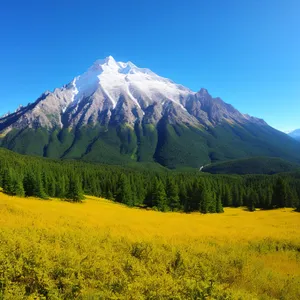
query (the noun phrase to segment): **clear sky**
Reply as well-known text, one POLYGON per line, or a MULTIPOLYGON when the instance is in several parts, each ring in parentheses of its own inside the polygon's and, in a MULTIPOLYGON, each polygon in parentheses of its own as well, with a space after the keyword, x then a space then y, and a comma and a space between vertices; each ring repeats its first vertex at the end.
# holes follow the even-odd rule
POLYGON ((294 0, 184 0, 79 0, 26 0, 7 0, 0 3, 0 114, 15 110, 19 104, 26 104, 35 100, 43 91, 64 85, 83 72, 96 60, 111 55, 118 61, 131 61, 138 66, 148 68, 162 76, 167 77, 196 91, 205 86, 213 96, 219 96, 225 101, 233 105, 242 112, 265 119, 270 125, 282 130, 300 129, 300 0, 294 0))

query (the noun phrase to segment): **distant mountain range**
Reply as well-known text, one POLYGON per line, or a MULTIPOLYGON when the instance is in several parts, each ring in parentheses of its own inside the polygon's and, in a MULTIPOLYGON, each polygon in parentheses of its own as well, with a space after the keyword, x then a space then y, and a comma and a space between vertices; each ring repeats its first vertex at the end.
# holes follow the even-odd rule
POLYGON ((159 76, 148 69, 140 68, 131 63, 116 62, 111 56, 103 60, 98 60, 83 74, 75 78, 68 84, 51 92, 45 92, 34 102, 0 118, 0 146, 24 154, 37 155, 51 158, 74 159, 82 159, 88 161, 115 164, 123 164, 133 162, 156 162, 169 168, 184 167, 199 167, 214 162, 254 156, 267 156, 278 157, 291 161, 300 162, 300 144, 285 134, 272 128, 262 120, 242 113, 219 98, 213 98, 205 88, 195 92, 168 79, 159 76))
POLYGON ((289 135, 290 136, 295 139, 300 141, 300 129, 297 129, 293 131, 288 133, 289 135))

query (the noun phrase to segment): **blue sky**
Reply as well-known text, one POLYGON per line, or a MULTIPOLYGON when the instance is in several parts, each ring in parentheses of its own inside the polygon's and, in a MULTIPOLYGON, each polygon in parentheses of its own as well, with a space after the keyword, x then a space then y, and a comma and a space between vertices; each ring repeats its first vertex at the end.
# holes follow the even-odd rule
POLYGON ((65 0, 23 1, 1 1, 0 8, 0 35, 1 39, 0 56, 0 114, 15 110, 19 104, 26 104, 34 101, 44 90, 50 90, 70 82, 72 78, 84 72, 95 60, 111 55, 118 61, 131 61, 141 67, 147 67, 162 76, 167 77, 196 91, 205 86, 213 96, 219 96, 225 101, 233 105, 242 112, 265 119, 270 125, 282 130, 300 129, 300 1, 296 0, 217 0, 191 0, 187 1, 167 0, 151 0, 69 1, 65 0))

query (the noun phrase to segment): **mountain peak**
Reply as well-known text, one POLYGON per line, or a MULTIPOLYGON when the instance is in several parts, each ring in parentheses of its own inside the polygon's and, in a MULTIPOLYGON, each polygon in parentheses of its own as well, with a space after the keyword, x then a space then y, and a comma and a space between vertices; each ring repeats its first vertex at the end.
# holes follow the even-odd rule
POLYGON ((114 60, 113 56, 109 55, 111 56, 106 57, 105 60, 107 62, 114 61, 115 63, 115 58, 114 60))
POLYGON ((116 63, 115 59, 111 56, 107 56, 107 57, 103 59, 99 59, 95 61, 93 65, 100 65, 107 64, 116 63))
POLYGON ((69 85, 73 91, 72 106, 76 106, 81 101, 93 95, 96 91, 102 94, 112 105, 114 109, 119 100, 124 96, 134 102, 134 105, 141 109, 141 107, 146 107, 156 102, 163 102, 167 99, 182 106, 181 100, 187 95, 194 93, 186 88, 156 74, 149 69, 145 68, 140 68, 131 62, 117 62, 111 55, 105 58, 96 60, 92 66, 83 74, 75 78, 69 85))
POLYGON ((103 71, 104 68, 114 69, 117 70, 120 66, 120 64, 111 56, 109 56, 103 59, 100 59, 96 60, 93 64, 89 69, 90 70, 99 70, 103 71))
POLYGON ((204 96, 205 95, 209 95, 208 90, 204 88, 201 88, 199 92, 198 91, 199 94, 204 96))

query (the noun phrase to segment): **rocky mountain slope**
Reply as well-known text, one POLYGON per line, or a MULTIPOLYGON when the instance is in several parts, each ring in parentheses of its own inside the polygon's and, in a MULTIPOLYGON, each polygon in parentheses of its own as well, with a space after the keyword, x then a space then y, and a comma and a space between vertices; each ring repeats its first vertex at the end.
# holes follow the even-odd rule
POLYGON ((75 78, 68 84, 51 92, 45 92, 33 103, 25 107, 21 107, 13 113, 0 118, 0 145, 16 152, 55 158, 82 159, 101 163, 156 162, 171 168, 180 166, 199 167, 208 163, 222 160, 262 155, 280 157, 294 161, 300 161, 299 146, 294 140, 267 125, 263 120, 243 114, 219 98, 213 98, 205 88, 195 92, 168 79, 159 76, 148 69, 140 68, 131 63, 116 62, 111 56, 103 60, 98 60, 83 74, 75 78))

